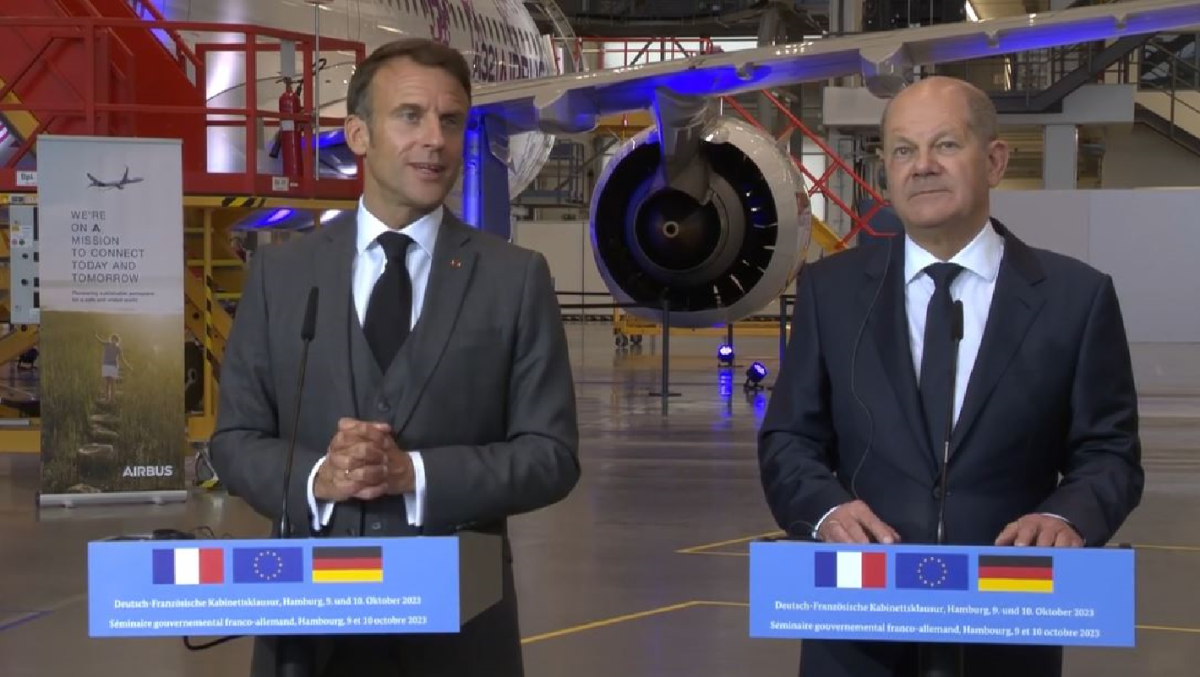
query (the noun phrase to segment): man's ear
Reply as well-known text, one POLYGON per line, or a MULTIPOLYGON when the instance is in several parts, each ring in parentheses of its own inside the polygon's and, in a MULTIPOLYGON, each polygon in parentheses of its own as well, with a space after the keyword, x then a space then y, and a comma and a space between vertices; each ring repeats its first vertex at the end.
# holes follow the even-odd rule
POLYGON ((989 144, 987 157, 988 159, 988 181, 990 187, 995 188, 1004 177, 1010 156, 1011 150, 1007 142, 998 139, 993 141, 989 144))
POLYGON ((344 128, 346 143, 355 154, 360 157, 365 155, 370 144, 370 127, 368 121, 360 117, 353 115, 348 115, 344 123, 344 128))

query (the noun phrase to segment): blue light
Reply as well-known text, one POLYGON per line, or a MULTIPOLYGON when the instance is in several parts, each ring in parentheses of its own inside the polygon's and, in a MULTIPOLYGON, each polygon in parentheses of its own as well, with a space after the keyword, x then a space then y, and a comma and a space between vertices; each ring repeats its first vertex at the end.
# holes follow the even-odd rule
POLYGON ((731 397, 733 393, 733 375, 728 371, 721 371, 719 377, 718 384, 719 396, 723 398, 731 397))
POLYGON ((723 343, 718 347, 718 359, 723 364, 731 364, 734 359, 734 349, 731 345, 723 343))
POLYGON ((280 208, 267 212, 256 212, 240 224, 238 228, 244 230, 253 230, 271 227, 283 221, 294 214, 294 210, 287 208, 280 208))
POLYGON ((768 369, 760 362, 756 361, 750 365, 746 372, 746 380, 744 384, 744 389, 749 390, 756 390, 762 388, 760 382, 765 379, 768 374, 768 369))
POLYGON ((338 129, 336 130, 322 132, 317 138, 317 146, 322 149, 326 148, 342 146, 346 145, 344 130, 338 129))
POLYGON ((464 222, 475 228, 481 227, 482 217, 483 165, 486 141, 485 130, 479 116, 473 115, 465 131, 464 138, 461 215, 464 222))
POLYGON ((281 208, 276 211, 263 222, 266 224, 274 224, 286 218, 292 214, 292 210, 288 208, 281 208))

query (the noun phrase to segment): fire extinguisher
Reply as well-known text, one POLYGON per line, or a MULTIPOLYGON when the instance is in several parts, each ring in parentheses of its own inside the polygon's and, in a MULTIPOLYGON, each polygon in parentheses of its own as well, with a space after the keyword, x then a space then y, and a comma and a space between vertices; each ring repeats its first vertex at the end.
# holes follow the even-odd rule
MULTIPOLYGON (((293 119, 281 119, 279 137, 281 149, 281 168, 284 175, 297 180, 302 176, 302 144, 297 121, 293 119)), ((278 102, 279 112, 284 115, 297 113, 300 109, 301 105, 299 94, 292 89, 291 79, 284 79, 285 90, 281 95, 278 102)))

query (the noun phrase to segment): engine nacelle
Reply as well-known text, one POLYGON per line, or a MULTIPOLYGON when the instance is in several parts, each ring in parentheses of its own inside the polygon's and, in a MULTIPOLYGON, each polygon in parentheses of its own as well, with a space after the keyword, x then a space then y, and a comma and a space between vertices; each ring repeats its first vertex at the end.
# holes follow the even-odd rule
POLYGON ((626 309, 635 316, 661 323, 663 298, 668 299, 672 326, 699 327, 729 324, 755 313, 784 293, 804 262, 811 235, 811 210, 802 175, 789 156, 768 135, 739 120, 716 117, 704 130, 700 153, 693 161, 708 163, 709 197, 703 206, 682 190, 658 188, 661 158, 658 130, 652 127, 635 136, 617 152, 600 177, 591 205, 592 248, 601 276, 617 303, 636 303, 647 307, 626 309))

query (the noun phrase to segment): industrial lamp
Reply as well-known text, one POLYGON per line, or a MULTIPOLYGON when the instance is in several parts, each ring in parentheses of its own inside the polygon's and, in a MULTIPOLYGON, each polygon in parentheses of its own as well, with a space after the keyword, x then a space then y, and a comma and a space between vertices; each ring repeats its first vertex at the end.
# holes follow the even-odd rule
POLYGON ((765 379, 768 374, 768 369, 760 362, 756 361, 750 365, 746 372, 746 380, 743 387, 747 391, 764 389, 760 382, 765 379))
POLYGON ((720 364, 725 367, 732 366, 734 361, 735 355, 733 346, 727 343, 722 343, 718 348, 717 355, 720 364))

